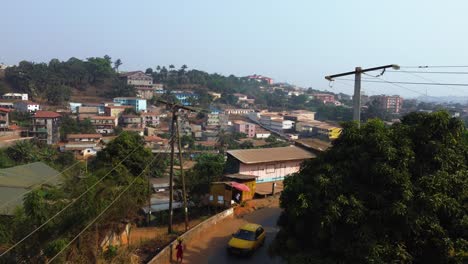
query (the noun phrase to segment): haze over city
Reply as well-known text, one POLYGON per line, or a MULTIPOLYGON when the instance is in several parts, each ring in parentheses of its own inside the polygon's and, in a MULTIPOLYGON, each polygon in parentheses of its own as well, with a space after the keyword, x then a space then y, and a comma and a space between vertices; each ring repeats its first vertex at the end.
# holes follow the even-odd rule
MULTIPOLYGON (((192 68, 229 75, 245 76, 256 73, 272 77, 277 82, 286 82, 305 87, 352 94, 352 81, 336 81, 331 89, 325 75, 353 70, 355 66, 370 67, 396 63, 402 66, 435 65, 467 65, 468 53, 462 51, 468 44, 468 37, 464 33, 468 25, 465 12, 468 8, 468 2, 462 0, 446 2, 436 1, 373 1, 278 1, 264 0, 252 1, 244 0, 231 2, 210 0, 204 1, 75 1, 41 1, 7 1, 2 4, 2 18, 0 54, 0 62, 10 65, 23 60, 46 62, 53 58, 65 60, 73 56, 82 59, 108 54, 114 59, 120 58, 123 62, 122 70, 144 70, 149 67, 173 64, 179 67, 184 64, 192 68)), ((393 93, 408 97, 416 97, 426 93, 430 96, 467 96, 467 87, 450 87, 411 85, 403 85, 411 90, 383 83, 363 83, 363 91, 369 94, 393 93)), ((467 75, 430 75, 430 79, 435 82, 450 83, 468 83, 467 75)), ((428 82, 407 74, 387 72, 384 76, 385 80, 409 82, 428 82)))

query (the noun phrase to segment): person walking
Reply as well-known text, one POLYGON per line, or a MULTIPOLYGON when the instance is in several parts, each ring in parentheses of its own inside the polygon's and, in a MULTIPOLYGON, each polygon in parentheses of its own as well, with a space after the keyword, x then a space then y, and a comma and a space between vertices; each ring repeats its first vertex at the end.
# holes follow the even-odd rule
POLYGON ((177 263, 182 263, 183 257, 183 250, 182 239, 178 239, 178 245, 176 247, 176 251, 177 263))

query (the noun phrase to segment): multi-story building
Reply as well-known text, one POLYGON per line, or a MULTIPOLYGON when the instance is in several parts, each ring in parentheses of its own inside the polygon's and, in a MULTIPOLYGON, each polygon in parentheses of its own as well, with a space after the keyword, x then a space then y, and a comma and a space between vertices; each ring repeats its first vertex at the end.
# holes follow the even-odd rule
POLYGON ((14 103, 12 102, 0 102, 0 108, 10 109, 14 109, 14 103))
POLYGON ((261 113, 260 116, 259 123, 264 126, 269 127, 271 127, 271 123, 273 119, 282 119, 282 117, 275 113, 261 113))
POLYGON ((144 125, 152 126, 156 126, 160 124, 160 115, 156 112, 148 112, 146 113, 141 113, 140 117, 141 116, 142 117, 144 125))
POLYGON ((245 122, 245 121, 238 120, 233 122, 234 126, 234 131, 239 133, 243 133, 247 135, 247 137, 251 138, 255 138, 256 136, 256 125, 252 123, 245 122))
POLYGON ((285 120, 282 118, 274 118, 270 120, 270 128, 275 131, 280 132, 288 132, 294 129, 294 126, 295 122, 290 120, 285 120))
POLYGON ((254 149, 232 150, 227 151, 226 172, 232 174, 237 173, 239 174, 256 176, 256 182, 269 182, 282 180, 286 177, 299 171, 301 163, 305 160, 310 159, 315 157, 315 155, 298 147, 291 146, 289 147, 254 149))
POLYGON ((36 111, 33 117, 33 121, 31 134, 33 134, 39 141, 43 141, 49 144, 55 144, 59 142, 60 138, 60 123, 61 115, 55 112, 49 111, 36 111))
POLYGON ((36 103, 29 101, 18 101, 13 104, 16 111, 23 112, 35 112, 40 110, 40 105, 37 103, 36 103))
POLYGON ((2 97, 3 99, 14 100, 19 100, 28 101, 28 94, 26 93, 5 93, 2 97))
POLYGON ((141 116, 135 115, 127 115, 123 114, 125 115, 121 115, 119 119, 119 125, 124 128, 144 128, 143 118, 141 116))
POLYGON ((133 106, 137 112, 144 111, 148 110, 147 109, 147 100, 145 99, 134 97, 117 97, 113 99, 114 103, 117 103, 122 105, 133 106))
POLYGON ((313 95, 314 99, 318 100, 324 103, 325 104, 329 103, 333 103, 335 102, 335 98, 333 94, 329 94, 318 93, 314 94, 313 95))
POLYGON ((108 116, 89 116, 91 117, 81 118, 80 116, 80 120, 89 119, 91 123, 95 128, 97 133, 99 133, 103 135, 110 134, 114 133, 114 130, 117 125, 117 119, 116 117, 108 116))
POLYGON ((379 95, 377 96, 373 96, 372 95, 371 100, 375 100, 379 102, 379 106, 383 109, 389 112, 394 113, 399 113, 401 110, 403 103, 403 98, 398 95, 389 96, 387 95, 379 95))
POLYGON ((150 76, 141 71, 132 71, 130 72, 125 72, 120 74, 120 78, 125 79, 127 84, 129 85, 138 86, 151 86, 153 83, 153 78, 150 76))

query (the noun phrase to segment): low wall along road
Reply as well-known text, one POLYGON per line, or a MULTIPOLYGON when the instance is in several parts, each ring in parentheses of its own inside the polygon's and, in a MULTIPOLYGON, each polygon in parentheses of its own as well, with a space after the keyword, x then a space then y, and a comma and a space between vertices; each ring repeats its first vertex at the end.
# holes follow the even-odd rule
MULTIPOLYGON (((183 244, 190 249, 191 244, 194 243, 199 236, 214 225, 228 217, 233 216, 234 210, 232 207, 210 218, 199 224, 179 237, 183 240, 183 244)), ((156 255, 152 260, 147 263, 150 264, 167 264, 172 263, 172 261, 176 259, 176 252, 175 248, 178 241, 174 241, 169 245, 167 246, 156 255)))

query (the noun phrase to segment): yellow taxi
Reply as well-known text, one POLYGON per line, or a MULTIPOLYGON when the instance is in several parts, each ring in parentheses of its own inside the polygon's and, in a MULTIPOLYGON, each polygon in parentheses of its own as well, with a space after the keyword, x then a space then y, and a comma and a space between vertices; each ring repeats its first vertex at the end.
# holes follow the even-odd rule
POLYGON ((262 246, 265 240, 266 234, 264 229, 261 225, 249 223, 242 226, 237 232, 233 234, 228 244, 228 253, 234 254, 245 255, 249 255, 253 253, 258 247, 262 246))

